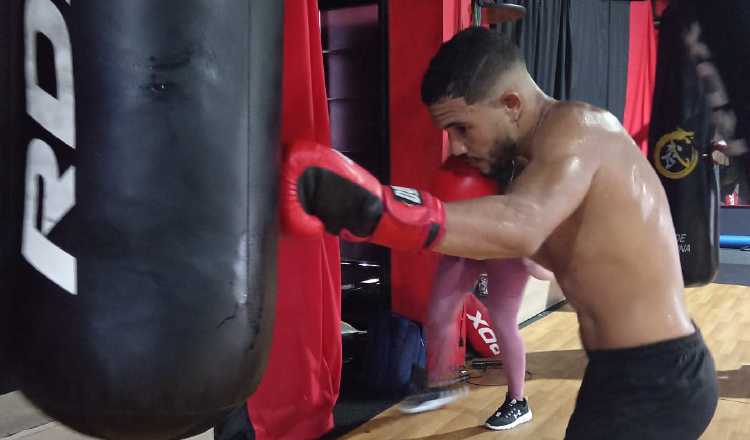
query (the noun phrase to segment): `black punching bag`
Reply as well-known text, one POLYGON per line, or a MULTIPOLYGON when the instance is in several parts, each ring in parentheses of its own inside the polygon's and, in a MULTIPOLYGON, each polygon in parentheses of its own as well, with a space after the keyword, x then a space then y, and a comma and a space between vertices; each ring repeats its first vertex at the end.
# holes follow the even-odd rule
POLYGON ((695 19, 695 9, 691 2, 675 1, 664 13, 660 30, 658 60, 649 139, 650 156, 667 193, 674 222, 684 278, 686 286, 697 286, 711 282, 717 273, 719 248, 718 213, 718 184, 710 154, 714 130, 711 120, 711 110, 706 99, 706 91, 696 72, 695 62, 689 55, 685 45, 684 36, 695 19))
POLYGON ((18 235, 17 219, 12 198, 17 192, 10 191, 14 181, 12 168, 8 166, 10 148, 17 140, 20 113, 19 102, 21 66, 11 64, 10 50, 14 39, 18 38, 20 27, 16 19, 17 11, 12 11, 12 3, 3 0, 0 4, 0 394, 9 391, 11 386, 10 373, 10 361, 12 357, 9 352, 10 318, 12 314, 11 299, 12 286, 20 243, 18 235))
POLYGON ((10 168, 21 170, 19 217, 21 242, 12 336, 17 345, 21 391, 47 414, 86 434, 113 439, 166 439, 182 437, 209 428, 254 391, 265 365, 270 342, 275 296, 277 166, 282 47, 282 2, 275 0, 3 0, 22 5, 22 33, 13 62, 24 66, 23 135, 10 147, 10 168))

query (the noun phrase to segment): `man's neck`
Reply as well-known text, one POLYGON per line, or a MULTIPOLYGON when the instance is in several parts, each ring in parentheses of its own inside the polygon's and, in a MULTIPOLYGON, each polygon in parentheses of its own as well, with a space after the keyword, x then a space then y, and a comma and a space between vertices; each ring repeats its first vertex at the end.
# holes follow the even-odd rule
POLYGON ((556 101, 552 98, 546 95, 540 90, 535 90, 531 98, 526 101, 531 103, 527 109, 525 117, 522 120, 524 135, 518 139, 517 143, 520 156, 528 160, 531 159, 530 152, 534 137, 539 127, 543 123, 548 111, 556 101))

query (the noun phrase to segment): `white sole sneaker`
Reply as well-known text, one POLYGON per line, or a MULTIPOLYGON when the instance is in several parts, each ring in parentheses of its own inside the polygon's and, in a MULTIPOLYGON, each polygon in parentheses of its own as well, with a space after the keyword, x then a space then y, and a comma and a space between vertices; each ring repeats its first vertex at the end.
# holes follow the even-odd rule
POLYGON ((405 414, 415 414, 435 410, 447 405, 452 402, 456 400, 459 396, 450 396, 442 398, 435 399, 413 407, 403 407, 399 406, 400 411, 405 414))
POLYGON ((468 388, 462 387, 451 391, 449 395, 435 399, 429 400, 417 405, 408 405, 406 401, 399 405, 398 408, 403 414, 415 414, 435 410, 443 407, 451 403, 468 394, 468 388))
POLYGON ((512 423, 507 425, 501 426, 493 426, 488 423, 484 425, 490 429, 495 431, 508 430, 513 428, 521 424, 531 421, 533 417, 530 409, 528 412, 517 419, 512 423))

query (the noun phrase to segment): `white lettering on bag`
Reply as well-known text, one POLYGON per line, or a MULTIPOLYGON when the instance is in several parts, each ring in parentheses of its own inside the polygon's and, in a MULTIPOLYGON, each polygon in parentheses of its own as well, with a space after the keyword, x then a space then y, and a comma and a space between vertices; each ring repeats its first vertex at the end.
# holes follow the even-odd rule
MULTIPOLYGON (((27 0, 25 11, 25 68, 27 113, 43 127, 69 147, 75 150, 75 106, 71 43, 68 30, 62 14, 50 0, 27 0), (40 87, 38 79, 37 52, 37 34, 43 34, 53 43, 55 74, 57 81, 57 96, 52 96, 40 87)), ((39 272, 72 295, 77 295, 77 259, 49 240, 48 235, 75 204, 75 167, 71 166, 61 175, 55 153, 50 145, 39 139, 32 139, 28 146, 25 179, 25 197, 22 242, 22 255, 39 272), (40 216, 41 222, 36 224, 40 216)))

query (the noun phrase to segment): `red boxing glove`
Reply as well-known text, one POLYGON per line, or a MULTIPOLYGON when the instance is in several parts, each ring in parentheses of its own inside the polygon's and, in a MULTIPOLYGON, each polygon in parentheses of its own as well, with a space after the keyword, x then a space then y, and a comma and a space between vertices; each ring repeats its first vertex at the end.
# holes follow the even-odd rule
POLYGON ((493 179, 483 175, 479 170, 471 166, 459 157, 451 156, 445 162, 436 175, 433 184, 432 190, 435 195, 445 202, 450 202, 487 196, 501 194, 501 189, 498 183, 493 179))
POLYGON ((428 193, 408 188, 381 185, 374 176, 334 149, 310 141, 297 141, 288 149, 282 169, 281 208, 281 218, 284 229, 291 233, 305 235, 319 235, 324 230, 352 241, 366 241, 401 250, 418 250, 435 246, 443 236, 445 229, 445 215, 442 202, 428 193))

